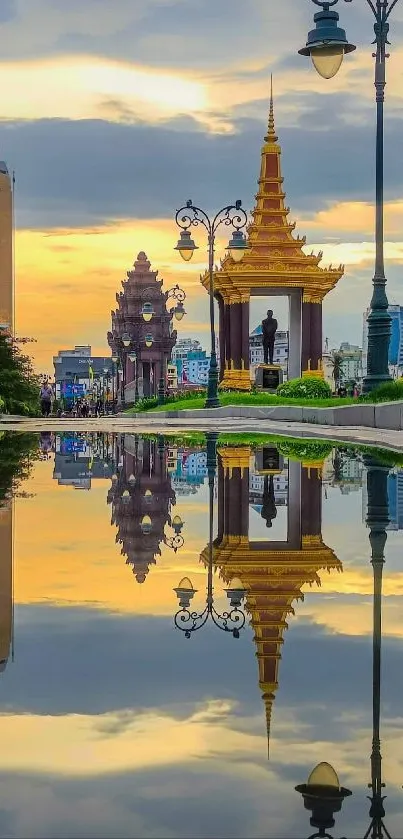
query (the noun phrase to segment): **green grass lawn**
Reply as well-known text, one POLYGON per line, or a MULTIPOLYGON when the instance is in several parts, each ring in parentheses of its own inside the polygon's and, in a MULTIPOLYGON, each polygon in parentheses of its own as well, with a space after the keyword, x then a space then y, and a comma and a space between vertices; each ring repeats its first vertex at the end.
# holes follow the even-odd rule
MULTIPOLYGON (((311 407, 334 407, 338 405, 346 405, 358 403, 353 397, 340 398, 314 399, 293 398, 295 399, 281 397, 274 394, 260 393, 246 393, 234 392, 232 393, 220 393, 220 406, 281 406, 288 405, 298 407, 304 406, 311 407)), ((173 411, 203 409, 205 402, 205 397, 198 397, 183 399, 153 408, 148 412, 173 411)), ((131 408, 127 413, 136 413, 135 409, 131 408)))

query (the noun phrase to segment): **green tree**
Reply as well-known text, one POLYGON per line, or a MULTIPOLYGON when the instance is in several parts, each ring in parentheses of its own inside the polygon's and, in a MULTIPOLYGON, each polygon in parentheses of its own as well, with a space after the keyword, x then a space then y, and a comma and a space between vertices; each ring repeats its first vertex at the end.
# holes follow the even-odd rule
POLYGON ((14 495, 20 483, 24 480, 29 477, 32 464, 39 456, 39 451, 38 439, 36 435, 13 432, 0 432, 0 506, 9 498, 14 495))
POLYGON ((334 381, 336 391, 340 384, 343 376, 344 368, 344 360, 341 352, 335 351, 332 358, 330 362, 332 369, 332 377, 334 381))
POLYGON ((0 330, 0 399, 3 404, 1 409, 9 414, 35 415, 39 414, 39 378, 34 372, 31 358, 23 353, 19 345, 22 340, 14 339, 5 332, 0 330))

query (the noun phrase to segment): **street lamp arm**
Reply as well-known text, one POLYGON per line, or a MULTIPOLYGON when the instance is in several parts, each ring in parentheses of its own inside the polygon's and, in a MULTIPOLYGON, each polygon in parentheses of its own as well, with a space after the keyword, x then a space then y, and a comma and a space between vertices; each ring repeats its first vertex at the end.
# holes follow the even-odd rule
POLYGON ((246 619, 243 611, 236 607, 235 607, 228 612, 226 611, 221 614, 218 613, 213 604, 211 604, 211 617, 216 626, 226 632, 232 632, 234 638, 238 638, 240 630, 243 628, 246 619))
POLYGON ((240 199, 233 205, 229 205, 221 209, 214 218, 212 224, 212 235, 214 237, 218 228, 222 225, 234 227, 237 231, 245 227, 247 223, 247 212, 242 208, 240 199))
POLYGON ((186 299, 186 294, 184 290, 180 288, 178 284, 173 287, 165 292, 165 299, 168 300, 173 298, 179 303, 183 303, 186 299))
POLYGON ((196 227, 202 224, 205 228, 210 238, 212 231, 212 223, 207 213, 202 209, 193 205, 192 201, 188 200, 185 206, 181 208, 176 212, 175 219, 177 224, 181 229, 186 230, 193 226, 196 227))
POLYGON ((206 624, 209 614, 209 606, 207 605, 202 613, 192 612, 186 608, 182 608, 175 614, 174 619, 175 626, 182 631, 185 632, 185 637, 190 638, 192 633, 196 631, 206 624), (189 626, 189 622, 191 622, 192 626, 189 626))

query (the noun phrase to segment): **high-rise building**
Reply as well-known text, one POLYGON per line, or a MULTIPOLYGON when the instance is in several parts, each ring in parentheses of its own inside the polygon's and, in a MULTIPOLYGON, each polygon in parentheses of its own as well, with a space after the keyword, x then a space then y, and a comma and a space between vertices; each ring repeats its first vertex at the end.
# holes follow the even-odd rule
MULTIPOLYGON (((391 304, 388 308, 388 312, 392 319, 388 361, 391 373, 396 376, 400 376, 403 370, 403 307, 398 304, 391 304)), ((362 362, 364 376, 366 373, 367 367, 368 331, 367 320, 370 310, 369 308, 364 312, 363 319, 363 358, 362 362)))
POLYGON ((13 573, 13 501, 9 500, 4 506, 0 507, 0 673, 4 671, 8 661, 12 646, 13 604, 12 573, 13 573))
POLYGON ((13 301, 13 207, 12 184, 5 161, 0 161, 0 329, 4 329, 12 333, 14 328, 13 317, 14 304, 13 301))

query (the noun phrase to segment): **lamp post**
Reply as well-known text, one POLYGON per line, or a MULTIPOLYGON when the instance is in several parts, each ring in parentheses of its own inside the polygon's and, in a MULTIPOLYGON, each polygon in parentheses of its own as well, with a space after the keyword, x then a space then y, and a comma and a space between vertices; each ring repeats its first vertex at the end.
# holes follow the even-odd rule
MULTIPOLYGON (((388 364, 389 345, 391 330, 391 320, 388 309, 384 263, 384 92, 386 81, 386 66, 389 25, 389 15, 399 0, 366 0, 375 18, 374 26, 376 51, 372 54, 375 60, 376 116, 376 217, 375 238, 376 252, 373 291, 367 323, 368 329, 367 373, 363 381, 363 392, 369 392, 377 386, 390 379, 388 364)), ((310 56, 318 73, 325 78, 332 78, 340 68, 344 55, 355 50, 355 46, 347 41, 345 30, 338 27, 339 13, 330 9, 340 0, 311 0, 322 9, 314 15, 315 28, 309 32, 306 45, 298 52, 305 56, 310 56)))
POLYGON ((204 626, 210 617, 218 628, 226 632, 231 632, 234 638, 239 638, 240 631, 245 623, 245 615, 241 608, 242 602, 246 593, 240 580, 235 578, 230 582, 226 593, 230 603, 230 610, 221 614, 214 608, 213 581, 213 535, 214 513, 214 485, 216 470, 218 433, 207 433, 207 464, 209 488, 209 551, 206 608, 201 613, 191 612, 189 608, 192 599, 196 591, 188 577, 183 578, 174 590, 178 598, 180 608, 174 617, 175 626, 184 632, 186 638, 190 638, 192 633, 204 626))
POLYGON ((189 261, 198 247, 191 237, 190 228, 204 225, 208 235, 208 265, 209 279, 210 309, 211 353, 208 382, 207 399, 204 408, 214 408, 219 407, 218 389, 218 371, 216 350, 214 306, 214 271, 215 245, 217 230, 221 225, 232 226, 234 230, 231 239, 228 244, 228 250, 234 261, 239 262, 248 246, 245 236, 241 231, 247 225, 247 214, 242 208, 241 200, 236 201, 235 205, 230 205, 223 208, 212 218, 202 209, 193 205, 192 201, 188 200, 185 206, 177 211, 175 219, 182 232, 175 248, 185 261, 189 261))
MULTIPOLYGON (((370 807, 369 814, 370 824, 362 839, 392 839, 384 823, 385 812, 383 791, 385 786, 382 780, 382 763, 380 737, 381 699, 381 652, 382 630, 382 581, 384 561, 384 553, 387 536, 386 529, 390 521, 389 516, 388 481, 389 468, 370 454, 364 458, 367 476, 367 495, 368 499, 366 523, 370 531, 371 561, 373 572, 372 693, 372 743, 371 758, 370 807)), ((305 808, 312 810, 311 825, 319 828, 319 832, 312 835, 309 839, 332 839, 327 830, 335 825, 333 814, 339 811, 345 797, 352 792, 340 787, 337 775, 329 763, 320 764, 311 774, 307 784, 297 786, 296 790, 303 795, 305 808)))
MULTIPOLYGON (((170 311, 178 322, 182 320, 186 313, 184 306, 186 295, 185 291, 177 284, 165 293, 165 303, 169 300, 175 301, 175 306, 170 311)), ((166 382, 165 359, 164 351, 162 323, 161 324, 161 348, 160 375, 158 385, 158 400, 159 404, 163 404, 165 399, 166 382)), ((142 316, 145 322, 150 322, 155 314, 153 307, 151 302, 144 302, 141 311, 142 316)))

